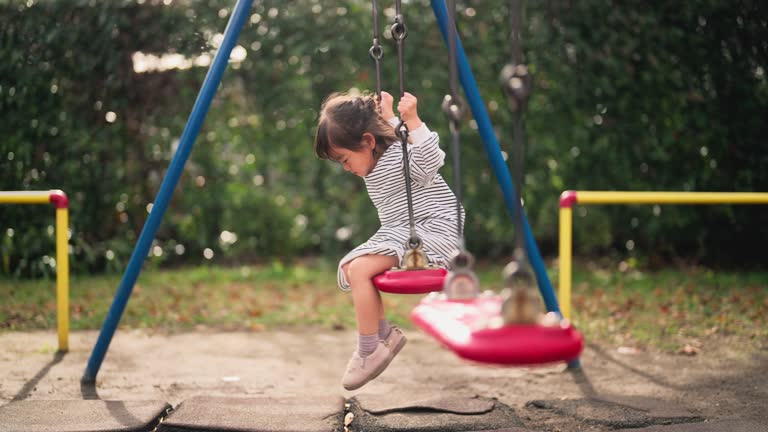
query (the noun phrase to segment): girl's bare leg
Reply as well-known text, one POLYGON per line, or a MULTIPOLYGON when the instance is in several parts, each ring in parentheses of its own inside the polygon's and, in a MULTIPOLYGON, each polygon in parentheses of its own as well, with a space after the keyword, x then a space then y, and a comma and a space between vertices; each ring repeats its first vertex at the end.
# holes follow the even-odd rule
POLYGON ((406 340, 400 331, 391 330, 395 337, 382 342, 378 329, 380 317, 384 315, 381 295, 373 284, 372 279, 375 275, 397 264, 397 258, 379 255, 365 255, 355 259, 342 268, 351 287, 358 328, 358 345, 349 362, 342 378, 342 384, 346 390, 356 390, 378 376, 389 364, 405 344, 406 340))
POLYGON ((364 255, 355 259, 343 267, 351 287, 359 335, 370 335, 378 332, 378 320, 384 317, 383 305, 380 293, 373 285, 372 278, 376 275, 398 264, 397 257, 381 255, 364 255))
POLYGON ((383 305, 383 301, 382 301, 380 292, 377 289, 377 293, 379 296, 379 306, 378 319, 381 320, 386 318, 383 305))

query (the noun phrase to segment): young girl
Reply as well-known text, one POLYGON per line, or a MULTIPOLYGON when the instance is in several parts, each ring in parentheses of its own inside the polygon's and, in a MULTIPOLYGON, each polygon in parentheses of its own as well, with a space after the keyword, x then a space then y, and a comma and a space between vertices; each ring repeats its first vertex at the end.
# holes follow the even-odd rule
MULTIPOLYGON (((355 96, 336 93, 329 96, 322 105, 314 146, 317 157, 339 162, 345 170, 363 178, 369 195, 378 212, 381 227, 370 239, 347 254, 339 263, 338 284, 342 290, 351 290, 358 328, 358 344, 341 382, 347 390, 357 389, 376 377, 385 369, 407 342, 401 330, 387 323, 380 294, 371 281, 374 276, 398 265, 404 256, 410 231, 401 143, 396 136, 394 128, 399 122, 392 109, 393 97, 382 91, 381 113, 372 95, 355 96)), ((396 108, 409 129, 410 140, 408 151, 415 228, 429 263, 447 267, 457 246, 456 198, 438 171, 444 161, 445 153, 440 149, 438 135, 428 129, 417 114, 417 98, 406 92, 396 108)))

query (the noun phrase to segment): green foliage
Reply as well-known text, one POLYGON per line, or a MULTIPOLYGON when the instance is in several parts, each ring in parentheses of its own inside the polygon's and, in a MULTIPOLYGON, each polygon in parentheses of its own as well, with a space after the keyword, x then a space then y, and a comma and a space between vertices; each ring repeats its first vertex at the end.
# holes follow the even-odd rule
MULTIPOLYGON (((532 136, 548 139, 560 145, 550 150, 565 184, 574 189, 597 190, 766 191, 768 184, 765 168, 768 163, 764 137, 768 131, 768 89, 765 72, 768 61, 768 8, 761 2, 696 1, 683 4, 663 4, 653 8, 613 7, 611 2, 550 3, 531 19, 531 26, 540 26, 542 31, 531 30, 530 58, 539 71, 537 83, 546 111, 529 115, 532 136), (540 125, 559 123, 557 128, 543 129, 540 125)), ((768 210, 764 207, 616 207, 589 210, 588 218, 599 224, 578 239, 587 246, 623 248, 630 239, 639 251, 730 265, 741 263, 761 264, 760 251, 768 236, 764 223, 768 210)))
MULTIPOLYGON (((527 61, 536 76, 527 114, 526 205, 532 226, 545 256, 557 253, 557 198, 563 189, 761 191, 768 189, 767 122, 768 12, 762 2, 699 1, 649 8, 642 5, 616 7, 610 2, 530 2, 524 22, 527 61)), ((118 271, 125 265, 147 217, 207 70, 203 67, 140 70, 142 56, 177 54, 186 61, 210 62, 234 2, 214 0, 97 2, 51 0, 42 2, 0 2, 0 190, 63 189, 70 196, 74 272, 118 271)), ((149 265, 198 264, 209 258, 218 262, 248 262, 274 256, 323 255, 334 257, 364 240, 377 229, 377 217, 360 180, 314 157, 311 149, 317 111, 323 98, 332 91, 373 88, 373 68, 367 53, 373 33, 368 1, 337 2, 257 0, 239 39, 238 59, 230 64, 153 244, 149 265), (350 236, 336 235, 343 226, 350 236)), ((576 208, 576 253, 688 258, 713 263, 760 263, 759 245, 768 241, 767 210, 758 208, 618 207, 576 208)), ((510 115, 497 78, 509 56, 507 3, 484 1, 463 2, 458 29, 504 151, 512 155, 510 115)), ((477 256, 493 258, 510 254, 512 225, 478 136, 467 117, 462 130, 462 158, 468 245, 477 256)), ((448 142, 446 119, 438 107, 448 84, 446 51, 427 0, 407 3, 406 88, 419 96, 422 118, 448 142)), ((0 206, 0 252, 3 274, 43 275, 51 272, 53 211, 37 206, 4 206, 0 206)), ((392 9, 380 15, 384 37, 384 88, 397 89, 396 53, 386 30, 392 9)), ((442 172, 452 182, 450 162, 442 172)))

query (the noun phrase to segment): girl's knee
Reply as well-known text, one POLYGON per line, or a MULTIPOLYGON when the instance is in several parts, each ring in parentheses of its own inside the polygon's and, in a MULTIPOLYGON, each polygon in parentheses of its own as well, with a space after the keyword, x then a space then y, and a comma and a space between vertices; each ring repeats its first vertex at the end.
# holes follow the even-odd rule
POLYGON ((341 266, 341 270, 343 273, 347 281, 347 283, 350 279, 350 274, 349 269, 351 262, 349 262, 341 266))
POLYGON ((345 272, 347 279, 350 283, 354 280, 361 278, 365 278, 367 271, 366 272, 367 266, 365 261, 362 257, 358 257, 348 263, 344 266, 342 268, 345 272))
POLYGON ((359 280, 369 280, 378 274, 388 269, 397 263, 397 258, 388 256, 378 255, 365 255, 356 258, 343 266, 342 266, 348 281, 359 280))

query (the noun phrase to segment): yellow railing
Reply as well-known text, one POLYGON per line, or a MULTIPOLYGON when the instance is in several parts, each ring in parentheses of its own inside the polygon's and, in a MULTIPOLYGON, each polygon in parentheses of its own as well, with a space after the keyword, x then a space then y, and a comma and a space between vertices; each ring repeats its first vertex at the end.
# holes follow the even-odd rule
POLYGON ((558 291, 559 303, 563 316, 570 319, 571 315, 572 254, 572 207, 576 204, 768 204, 768 193, 718 192, 637 192, 615 191, 566 191, 561 194, 559 220, 560 229, 559 236, 559 287, 558 291))
POLYGON ((68 351, 69 315, 69 254, 68 247, 68 199, 64 192, 59 190, 49 191, 0 191, 0 204, 53 204, 56 208, 56 263, 57 295, 57 320, 59 351, 64 352, 68 351))

